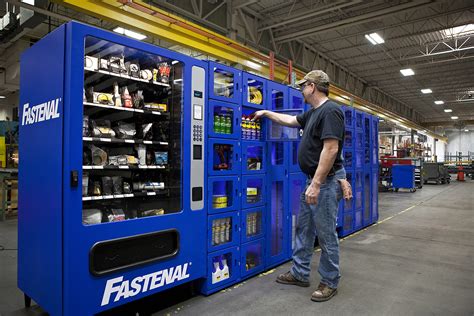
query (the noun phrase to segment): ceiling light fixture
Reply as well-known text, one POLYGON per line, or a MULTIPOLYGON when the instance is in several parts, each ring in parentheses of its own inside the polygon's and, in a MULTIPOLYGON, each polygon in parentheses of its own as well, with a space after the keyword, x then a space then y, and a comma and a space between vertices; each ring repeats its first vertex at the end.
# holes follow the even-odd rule
POLYGON ((440 32, 445 36, 443 37, 457 37, 472 34, 474 33, 474 24, 468 24, 460 26, 446 29, 445 29, 440 32))
POLYGON ((452 109, 444 109, 444 112, 448 113, 452 112, 452 109))
POLYGON ((0 94, 0 99, 5 99, 6 97, 7 96, 1 95, 0 94))
POLYGON ((366 34, 365 37, 367 39, 374 45, 381 44, 385 42, 383 38, 379 35, 376 33, 372 33, 370 34, 366 34))
POLYGON ((451 116, 451 119, 456 120, 458 119, 458 116, 451 116))
POLYGON ((444 104, 444 101, 438 100, 439 101, 434 101, 435 104, 440 105, 444 104))
POLYGON ((401 69, 400 72, 401 72, 403 76, 411 76, 415 74, 413 70, 414 69, 408 68, 406 69, 401 69))
POLYGON ((432 90, 428 88, 426 89, 421 89, 421 92, 424 94, 428 94, 432 93, 432 90))
POLYGON ((135 39, 142 40, 148 37, 147 36, 143 34, 129 30, 125 29, 121 27, 117 27, 112 31, 135 39))
POLYGON ((469 130, 467 129, 465 129, 465 132, 469 132, 469 130))

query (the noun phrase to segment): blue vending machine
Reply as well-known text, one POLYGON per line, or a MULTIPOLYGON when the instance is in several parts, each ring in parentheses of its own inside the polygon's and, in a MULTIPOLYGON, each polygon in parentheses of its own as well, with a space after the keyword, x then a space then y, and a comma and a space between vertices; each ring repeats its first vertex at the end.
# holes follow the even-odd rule
POLYGON ((32 46, 21 57, 20 131, 22 139, 20 146, 22 165, 19 175, 19 237, 18 286, 25 294, 26 304, 32 299, 51 315, 91 315, 198 278, 206 276, 206 217, 204 193, 206 189, 206 115, 206 64, 183 55, 78 23, 72 22, 60 27, 32 46))

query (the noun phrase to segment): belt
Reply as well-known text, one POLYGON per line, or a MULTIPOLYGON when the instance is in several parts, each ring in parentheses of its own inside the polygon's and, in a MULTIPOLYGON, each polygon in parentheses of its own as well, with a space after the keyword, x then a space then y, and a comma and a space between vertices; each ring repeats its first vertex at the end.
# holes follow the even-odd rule
MULTIPOLYGON (((332 167, 327 175, 327 177, 334 176, 336 172, 343 168, 343 165, 341 164, 337 164, 339 165, 333 165, 333 167, 332 167)), ((310 175, 306 174, 308 178, 308 179, 312 179, 314 176, 315 175, 310 175)))

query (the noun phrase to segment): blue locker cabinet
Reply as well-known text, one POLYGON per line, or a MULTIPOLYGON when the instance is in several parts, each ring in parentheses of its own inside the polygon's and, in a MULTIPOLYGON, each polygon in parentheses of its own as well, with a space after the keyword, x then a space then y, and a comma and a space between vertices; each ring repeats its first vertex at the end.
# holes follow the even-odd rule
POLYGON ((217 176, 213 177, 208 177, 208 188, 207 192, 208 200, 207 207, 208 205, 208 214, 212 214, 225 212, 240 209, 240 176, 217 176))
POLYGON ((206 295, 212 294, 229 286, 236 282, 240 277, 240 247, 232 247, 208 254, 207 259, 206 279, 202 279, 201 292, 206 295))
POLYGON ((241 250, 241 262, 240 264, 241 270, 240 274, 242 279, 252 276, 263 271, 265 267, 264 256, 264 248, 265 244, 263 238, 257 240, 243 244, 242 243, 241 250))
POLYGON ((345 119, 345 128, 348 129, 354 129, 355 127, 355 109, 351 107, 345 106, 343 106, 344 115, 345 119))
POLYGON ((240 106, 235 104, 217 100, 210 99, 208 105, 209 109, 208 114, 208 136, 216 138, 222 138, 239 139, 241 135, 241 120, 242 114, 240 106))
POLYGON ((289 173, 289 186, 290 190, 289 195, 289 203, 288 210, 290 218, 288 227, 289 226, 288 230, 290 235, 290 241, 287 243, 288 247, 288 256, 291 257, 293 250, 295 246, 296 232, 297 221, 300 209, 301 201, 301 196, 304 192, 306 187, 307 176, 301 172, 299 173, 289 173))
POLYGON ((266 202, 266 183, 264 174, 259 174, 255 175, 243 175, 241 182, 241 205, 242 209, 251 208, 264 205, 266 202))
POLYGON ((258 207, 247 209, 241 211, 241 244, 246 243, 258 239, 263 238, 265 234, 265 206, 258 207))
POLYGON ((279 110, 288 109, 288 87, 284 85, 271 81, 267 81, 267 109, 274 111, 275 110, 279 110))
POLYGON ((242 96, 242 103, 244 106, 251 107, 257 109, 265 109, 266 100, 267 96, 266 94, 267 86, 267 79, 261 77, 244 71, 242 74, 243 87, 242 96))
POLYGON ((242 174, 248 174, 265 173, 267 164, 266 157, 266 146, 265 142, 249 141, 242 141, 241 151, 242 159, 242 163, 241 170, 242 174))
POLYGON ((242 102, 242 72, 234 68, 225 65, 210 61, 208 65, 209 98, 221 101, 233 103, 240 105, 242 102))
POLYGON ((72 21, 58 28, 28 49, 21 57, 20 130, 23 139, 19 146, 23 164, 19 174, 19 203, 22 207, 19 217, 18 287, 51 315, 92 315, 206 275, 206 238, 205 183, 207 152, 205 141, 207 96, 205 63, 174 52, 72 21), (191 103, 193 107, 181 107, 191 103))
POLYGON ((268 177, 268 180, 270 184, 268 189, 269 195, 269 200, 266 224, 267 228, 266 243, 266 264, 267 268, 275 266, 289 259, 288 249, 288 245, 290 241, 289 228, 288 222, 290 218, 288 205, 289 199, 288 176, 285 170, 280 172, 275 172, 268 177))
POLYGON ((211 252, 239 245, 240 241, 240 229, 241 223, 239 210, 233 212, 229 212, 218 214, 208 216, 208 220, 207 239, 208 240, 207 247, 208 251, 211 252))
POLYGON ((241 147, 240 141, 236 140, 231 140, 216 138, 208 138, 208 174, 212 176, 236 175, 240 174, 240 168, 241 160, 240 156, 241 150, 240 145, 241 147))

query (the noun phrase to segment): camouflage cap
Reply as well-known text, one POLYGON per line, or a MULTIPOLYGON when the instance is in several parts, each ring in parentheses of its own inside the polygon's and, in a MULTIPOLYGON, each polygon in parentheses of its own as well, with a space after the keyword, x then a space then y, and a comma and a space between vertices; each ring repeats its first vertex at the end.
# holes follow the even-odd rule
POLYGON ((325 84, 329 85, 330 81, 328 75, 324 72, 320 70, 312 70, 304 76, 304 78, 296 82, 296 85, 301 86, 308 81, 312 82, 316 84, 325 84))

